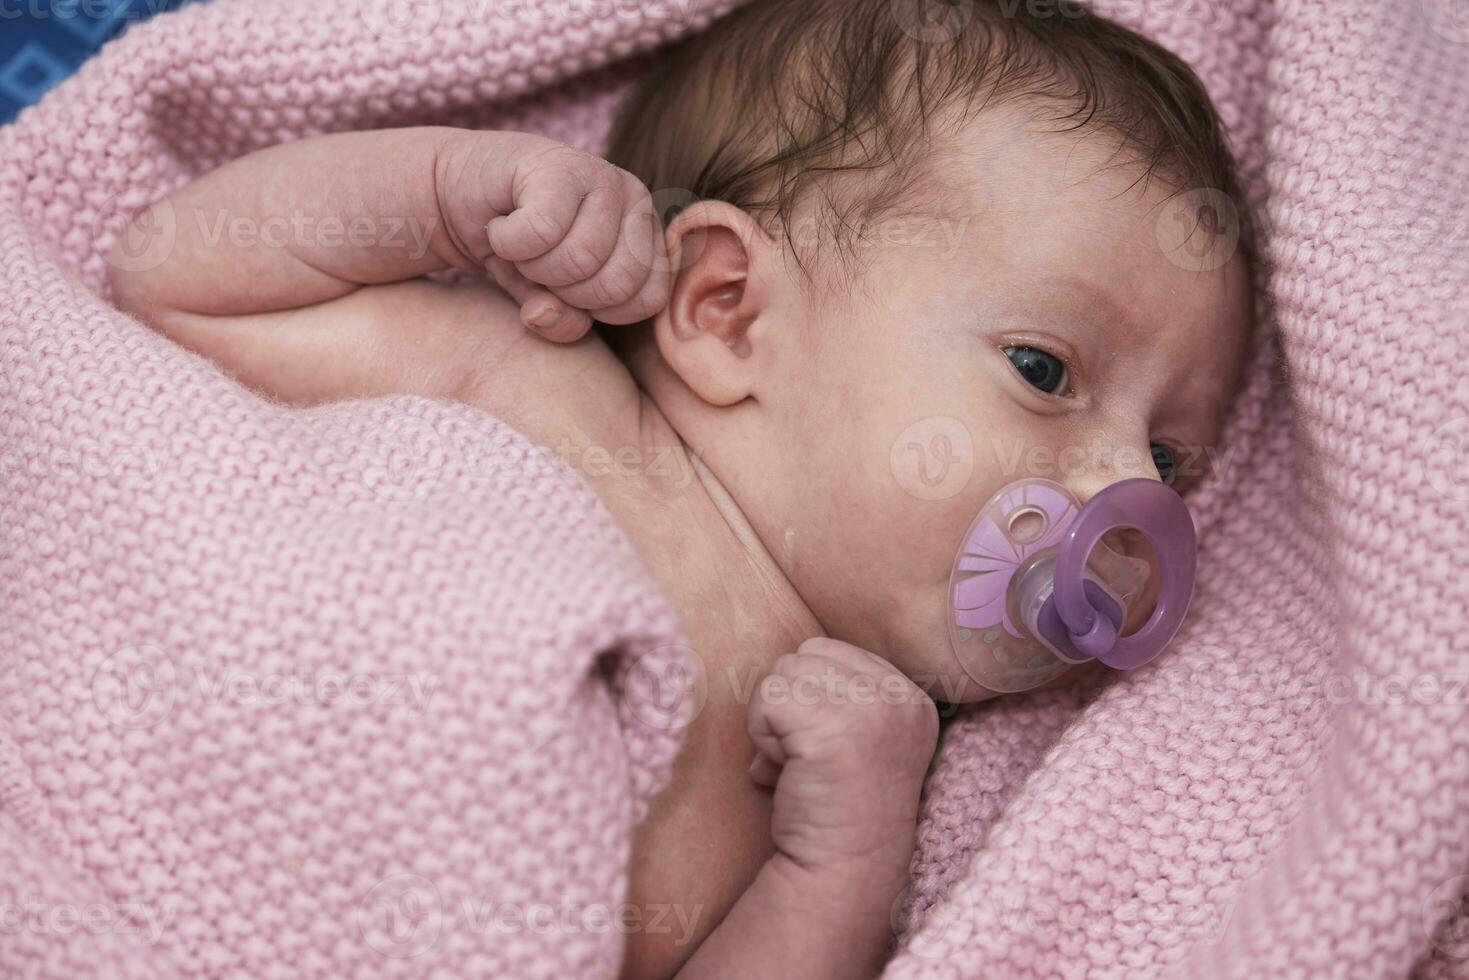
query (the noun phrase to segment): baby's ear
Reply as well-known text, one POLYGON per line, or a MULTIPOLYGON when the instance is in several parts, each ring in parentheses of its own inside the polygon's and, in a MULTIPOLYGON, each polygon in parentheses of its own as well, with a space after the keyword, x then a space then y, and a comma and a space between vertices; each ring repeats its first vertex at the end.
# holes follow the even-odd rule
POLYGON ((745 211, 722 201, 700 201, 680 212, 666 230, 669 259, 675 270, 670 302, 655 319, 656 340, 663 358, 698 397, 715 406, 734 405, 752 395, 760 365, 751 328, 767 307, 767 284, 777 244, 745 211))

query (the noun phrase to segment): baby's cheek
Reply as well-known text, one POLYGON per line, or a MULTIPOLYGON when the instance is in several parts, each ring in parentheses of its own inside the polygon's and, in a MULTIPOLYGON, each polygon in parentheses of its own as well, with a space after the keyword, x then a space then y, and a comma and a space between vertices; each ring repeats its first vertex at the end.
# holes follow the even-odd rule
MULTIPOLYGON (((850 522, 846 538, 866 560, 861 574, 869 577, 863 591, 881 595, 873 612, 882 648, 873 647, 935 699, 958 702, 982 700, 995 695, 968 675, 950 643, 947 608, 950 576, 967 531, 984 504, 1015 476, 1006 477, 1005 465, 972 417, 959 418, 960 407, 927 403, 919 419, 900 426, 892 419, 912 419, 915 407, 891 415, 863 416, 871 431, 883 433, 882 465, 863 467, 864 485, 860 490, 865 518, 836 517, 850 522)), ((1011 421, 1001 412, 994 413, 997 426, 1011 421)))
POLYGON ((984 688, 966 673, 950 644, 945 608, 948 599, 946 583, 942 589, 929 589, 916 593, 905 602, 901 616, 892 625, 892 639, 882 654, 932 699, 954 703, 984 700, 994 696, 994 692, 984 688))
POLYGON ((959 419, 948 415, 929 415, 905 427, 892 442, 888 460, 893 486, 911 501, 929 506, 920 509, 929 513, 951 507, 955 501, 967 497, 978 476, 982 480, 986 468, 977 457, 978 446, 972 428, 959 419))

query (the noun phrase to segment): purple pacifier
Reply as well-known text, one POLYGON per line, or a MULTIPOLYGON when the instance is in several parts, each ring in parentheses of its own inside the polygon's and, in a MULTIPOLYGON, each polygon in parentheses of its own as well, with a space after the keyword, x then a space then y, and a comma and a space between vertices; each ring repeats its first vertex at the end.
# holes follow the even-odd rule
POLYGON ((1116 669, 1134 669, 1154 659, 1167 646, 1181 624, 1192 597, 1196 566, 1196 533, 1185 502, 1170 486, 1139 477, 1110 484, 1081 507, 1064 485, 1030 477, 1007 485, 987 503, 966 532, 951 574, 949 590, 949 632, 954 651, 968 674, 985 688, 1002 693, 1024 691, 1048 682, 1074 664, 1094 659, 1116 669), (1151 562, 1119 553, 1102 540, 1110 531, 1131 528, 1149 542, 1158 563, 1155 581, 1151 562), (1121 633, 1131 610, 1157 595, 1147 622, 1130 635, 1121 633))

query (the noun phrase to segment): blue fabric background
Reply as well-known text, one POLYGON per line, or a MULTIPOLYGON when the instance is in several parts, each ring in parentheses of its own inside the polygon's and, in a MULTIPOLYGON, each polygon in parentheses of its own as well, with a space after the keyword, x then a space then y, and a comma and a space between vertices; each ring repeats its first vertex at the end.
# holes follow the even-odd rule
POLYGON ((69 75, 104 43, 132 24, 181 5, 186 0, 0 0, 0 125, 12 120, 20 110, 38 100, 44 92, 69 75))

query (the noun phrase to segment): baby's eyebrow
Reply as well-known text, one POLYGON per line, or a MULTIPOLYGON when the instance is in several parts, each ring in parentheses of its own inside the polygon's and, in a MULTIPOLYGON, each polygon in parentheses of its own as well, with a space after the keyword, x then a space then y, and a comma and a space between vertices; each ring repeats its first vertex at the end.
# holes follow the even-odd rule
POLYGON ((1107 288, 1082 277, 1064 273, 1057 276, 1053 281, 1066 287, 1081 299, 1087 308, 1099 314, 1098 318, 1121 327, 1132 337, 1140 334, 1139 326, 1132 314, 1107 288))
POLYGON ((1177 406, 1185 413, 1182 417, 1196 434, 1205 433, 1211 437, 1215 437, 1226 421, 1227 414, 1234 402, 1234 389, 1223 379, 1214 374, 1205 378, 1197 375, 1192 381, 1174 387, 1171 393, 1177 406))

